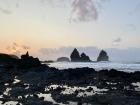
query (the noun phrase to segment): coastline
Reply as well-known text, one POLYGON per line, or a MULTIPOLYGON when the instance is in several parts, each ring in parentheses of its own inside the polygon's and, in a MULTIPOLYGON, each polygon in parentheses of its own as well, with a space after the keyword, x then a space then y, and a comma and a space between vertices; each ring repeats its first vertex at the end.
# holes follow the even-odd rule
POLYGON ((65 105, 75 105, 70 103, 73 102, 78 104, 76 105, 80 105, 77 103, 82 103, 81 105, 85 103, 87 103, 90 105, 94 104, 99 105, 109 105, 107 104, 116 105, 123 105, 124 103, 128 105, 139 105, 140 103, 140 85, 139 87, 140 79, 140 72, 138 71, 131 73, 120 71, 118 71, 114 69, 110 70, 106 70, 96 71, 94 69, 90 68, 81 68, 71 69, 59 70, 55 68, 51 68, 47 66, 43 65, 42 66, 29 69, 8 69, 0 70, 1 76, 0 91, 1 95, 0 101, 6 102, 11 101, 15 101, 19 103, 19 104, 30 105, 52 105, 56 104, 61 105, 62 103, 65 105), (39 94, 44 94, 46 95, 51 94, 51 97, 55 103, 50 101, 49 98, 45 101, 45 96, 43 97, 39 97, 39 94), (70 89, 74 91, 73 92, 68 94, 62 94, 65 93, 70 89), (8 89, 7 94, 3 93, 8 89), (87 95, 87 93, 89 94, 91 95, 87 95), (105 91, 102 90, 107 90, 105 91))

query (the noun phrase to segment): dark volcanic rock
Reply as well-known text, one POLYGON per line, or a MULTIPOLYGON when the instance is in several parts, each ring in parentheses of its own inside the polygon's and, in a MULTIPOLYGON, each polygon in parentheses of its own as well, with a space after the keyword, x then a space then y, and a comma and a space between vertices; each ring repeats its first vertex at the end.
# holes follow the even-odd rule
POLYGON ((91 61, 89 57, 90 56, 88 56, 84 53, 81 54, 81 56, 76 48, 75 48, 72 53, 70 57, 72 62, 90 62, 91 61))
POLYGON ((97 61, 109 61, 109 56, 108 56, 106 51, 102 50, 99 55, 97 59, 97 61))
POLYGON ((69 58, 65 57, 61 57, 57 59, 57 62, 70 62, 69 58))
POLYGON ((89 57, 90 56, 88 56, 84 53, 82 53, 81 56, 81 61, 84 62, 90 62, 91 61, 89 57))
POLYGON ((17 61, 17 59, 10 55, 6 54, 0 54, 0 63, 4 64, 7 63, 13 63, 17 61))
POLYGON ((18 61, 17 57, 14 56, 14 57, 10 55, 6 54, 0 54, 0 62, 1 66, 0 64, 1 67, 9 68, 13 68, 14 66, 15 65, 16 65, 18 61))
POLYGON ((18 63, 18 67, 21 68, 29 68, 41 66, 41 63, 38 58, 33 58, 31 55, 30 57, 28 51, 26 54, 21 56, 21 58, 18 63))
POLYGON ((32 70, 33 69, 26 69, 26 72, 24 72, 19 69, 15 72, 19 72, 14 74, 13 70, 7 70, 1 71, 0 82, 0 95, 4 95, 0 99, 0 101, 4 102, 11 101, 16 101, 24 105, 52 105, 55 103, 48 102, 45 100, 45 96, 38 97, 40 96, 37 95, 41 93, 46 94, 51 94, 51 97, 57 102, 65 104, 65 103, 72 102, 76 102, 80 104, 102 105, 140 105, 140 92, 136 90, 138 87, 131 85, 134 83, 140 82, 140 72, 129 73, 115 70, 114 69, 110 70, 106 70, 96 71, 94 69, 90 68, 80 68, 63 70, 59 70, 54 68, 44 67, 42 68, 36 67, 32 70), (63 94, 64 91, 73 87, 74 89, 76 86, 76 90, 69 94, 63 94), (78 94, 83 93, 87 93, 85 92, 89 92, 93 93, 93 95, 85 96, 87 95, 82 96, 78 96, 78 94), (17 83, 13 83, 13 82, 15 78, 21 81, 17 83), (59 86, 55 88, 49 86, 55 84, 59 86), (8 94, 4 94, 7 88, 9 88, 8 94), (100 89, 107 89, 107 91, 105 91, 101 92, 100 89), (94 86, 98 88, 98 90, 95 90, 97 89, 91 86, 94 86), (84 90, 85 89, 80 89, 80 87, 87 88, 84 90), (7 83, 10 85, 5 85, 3 84, 7 83), (67 85, 69 88, 63 86, 67 85), (34 70, 34 69, 38 69, 39 70, 34 70), (38 72, 41 71, 43 72, 38 72), (99 89, 99 94, 98 92, 99 89))
POLYGON ((78 50, 75 48, 70 56, 72 62, 79 62, 80 60, 80 56, 78 50))
POLYGON ((0 55, 0 68, 10 69, 15 68, 25 69, 32 68, 36 67, 43 66, 39 60, 38 58, 33 58, 31 55, 30 57, 28 51, 26 54, 21 56, 21 59, 20 59, 15 55, 1 54, 0 55))

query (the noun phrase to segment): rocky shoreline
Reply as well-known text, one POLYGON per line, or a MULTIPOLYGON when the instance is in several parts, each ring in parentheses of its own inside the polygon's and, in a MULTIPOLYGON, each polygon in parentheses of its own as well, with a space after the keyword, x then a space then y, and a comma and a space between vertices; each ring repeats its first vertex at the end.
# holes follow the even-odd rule
POLYGON ((115 69, 110 70, 106 70, 96 71, 94 69, 90 68, 79 68, 73 69, 59 70, 55 68, 51 68, 47 66, 43 65, 42 65, 38 67, 28 69, 2 68, 0 70, 0 102, 4 104, 10 101, 15 102, 16 105, 52 105, 56 104, 61 105, 140 105, 140 72, 129 73, 115 70, 115 69))

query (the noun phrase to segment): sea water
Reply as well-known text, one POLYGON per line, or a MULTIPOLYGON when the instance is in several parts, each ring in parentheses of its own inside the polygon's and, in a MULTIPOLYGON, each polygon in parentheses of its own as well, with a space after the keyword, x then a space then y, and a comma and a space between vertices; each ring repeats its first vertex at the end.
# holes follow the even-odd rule
POLYGON ((81 68, 86 67, 93 68, 98 71, 99 70, 108 69, 108 70, 112 69, 116 69, 120 71, 130 72, 139 71, 140 71, 140 64, 138 63, 129 63, 113 62, 53 62, 55 63, 50 63, 49 65, 50 67, 54 67, 59 69, 61 70, 71 68, 81 68))

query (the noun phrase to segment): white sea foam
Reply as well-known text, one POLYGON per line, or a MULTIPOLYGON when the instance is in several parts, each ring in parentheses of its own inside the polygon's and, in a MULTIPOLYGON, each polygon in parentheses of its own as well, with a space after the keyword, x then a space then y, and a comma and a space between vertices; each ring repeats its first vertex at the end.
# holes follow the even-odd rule
POLYGON ((140 82, 136 82, 138 83, 132 83, 133 86, 137 86, 135 88, 136 91, 140 91, 140 82))
POLYGON ((136 71, 140 71, 140 64, 132 63, 123 63, 109 62, 82 62, 84 63, 80 62, 57 62, 53 63, 49 63, 51 64, 48 66, 53 67, 60 69, 60 70, 64 69, 73 68, 81 68, 85 67, 94 68, 95 70, 110 69, 108 70, 112 69, 116 69, 120 71, 132 72, 136 71))
POLYGON ((78 96, 77 94, 78 97, 91 96, 97 94, 102 94, 107 91, 109 90, 107 89, 100 89, 95 86, 80 87, 74 86, 71 87, 66 85, 61 85, 63 86, 57 85, 52 85, 50 86, 45 90, 49 90, 51 88, 55 89, 59 87, 64 88, 66 89, 62 91, 61 94, 72 94, 77 90, 78 91, 82 90, 85 92, 78 92, 78 96), (92 90, 88 92, 89 91, 85 91, 90 88, 91 88, 92 88, 92 90))

